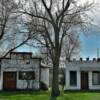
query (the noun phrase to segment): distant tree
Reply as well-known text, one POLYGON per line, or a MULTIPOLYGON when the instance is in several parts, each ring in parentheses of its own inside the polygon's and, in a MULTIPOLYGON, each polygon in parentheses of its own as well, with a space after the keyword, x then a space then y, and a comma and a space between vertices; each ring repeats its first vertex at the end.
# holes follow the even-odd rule
POLYGON ((76 28, 81 27, 85 29, 88 24, 89 21, 87 15, 86 17, 86 12, 90 10, 93 5, 93 3, 91 2, 87 2, 83 4, 80 3, 80 1, 72 0, 27 0, 22 0, 22 3, 21 0, 20 0, 19 5, 20 9, 19 7, 18 11, 19 9, 19 13, 23 14, 25 23, 27 23, 28 27, 30 27, 29 30, 30 28, 33 32, 37 32, 37 39, 40 43, 46 47, 49 53, 49 55, 52 61, 53 67, 53 74, 52 87, 52 91, 51 96, 52 98, 56 98, 60 93, 59 88, 59 83, 58 78, 59 68, 61 53, 63 46, 64 41, 63 43, 65 37, 68 37, 68 33, 70 33, 73 28, 76 28), (25 16, 26 14, 26 18, 25 16))
POLYGON ((61 62, 60 66, 62 67, 59 68, 60 72, 59 70, 60 75, 59 73, 60 76, 59 79, 61 86, 62 84, 62 89, 64 89, 65 81, 65 74, 66 76, 65 70, 66 66, 65 65, 66 61, 70 62, 73 58, 77 59, 79 56, 80 47, 80 43, 79 34, 77 32, 73 32, 72 30, 72 32, 67 34, 67 37, 65 37, 62 45, 64 45, 61 47, 63 47, 61 52, 61 56, 60 61, 61 59, 60 64, 61 62))
POLYGON ((63 43, 64 41, 63 46, 62 53, 61 57, 65 60, 69 60, 69 61, 73 58, 77 58, 79 55, 80 47, 80 43, 79 34, 71 32, 70 35, 69 33, 67 38, 66 36, 64 40, 63 43))
POLYGON ((7 56, 8 54, 19 47, 23 45, 31 38, 33 37, 31 36, 30 38, 30 33, 32 32, 26 31, 25 25, 23 25, 23 23, 21 19, 20 14, 19 15, 16 11, 18 7, 18 6, 15 0, 0 0, 0 58, 7 56))

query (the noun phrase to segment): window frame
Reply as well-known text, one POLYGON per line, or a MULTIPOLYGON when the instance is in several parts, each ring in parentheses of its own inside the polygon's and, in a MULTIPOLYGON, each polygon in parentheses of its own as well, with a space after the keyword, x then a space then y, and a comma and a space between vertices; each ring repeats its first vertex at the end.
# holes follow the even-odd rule
POLYGON ((100 85, 100 71, 93 71, 92 74, 92 85, 100 85), (94 83, 93 75, 94 73, 98 74, 97 80, 98 78, 98 83, 96 83, 98 84, 94 83))
POLYGON ((69 80, 70 86, 77 86, 77 71, 70 71, 69 76, 70 80, 69 78, 70 82, 69 80), (71 73, 73 73, 75 74, 71 76, 71 73), (72 80, 72 78, 73 77, 76 79, 72 80))
POLYGON ((20 71, 19 74, 18 79, 21 80, 35 80, 35 71, 20 71), (24 77, 20 75, 26 73, 27 75, 25 75, 24 77), (29 79, 29 76, 26 76, 28 75, 31 74, 32 74, 30 77, 29 79))

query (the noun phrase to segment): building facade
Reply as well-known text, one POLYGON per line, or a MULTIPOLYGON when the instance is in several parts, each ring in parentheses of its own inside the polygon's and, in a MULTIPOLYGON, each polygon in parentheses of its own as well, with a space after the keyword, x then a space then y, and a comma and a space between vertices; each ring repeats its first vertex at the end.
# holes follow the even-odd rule
MULTIPOLYGON (((41 58, 37 57, 32 57, 32 53, 28 52, 29 53, 25 52, 13 52, 11 53, 10 54, 8 58, 2 58, 0 61, 0 90, 8 90, 23 89, 31 89, 36 90, 40 88, 40 82, 43 81, 45 82, 46 80, 43 79, 45 78, 40 76, 43 76, 41 70, 42 72, 41 68, 42 70, 41 63, 41 58)), ((43 73, 47 73, 46 71, 43 73)))
POLYGON ((84 61, 80 60, 81 61, 76 61, 66 62, 65 79, 65 90, 100 90, 100 61, 98 61, 94 59, 93 61, 89 61, 89 60, 84 61))

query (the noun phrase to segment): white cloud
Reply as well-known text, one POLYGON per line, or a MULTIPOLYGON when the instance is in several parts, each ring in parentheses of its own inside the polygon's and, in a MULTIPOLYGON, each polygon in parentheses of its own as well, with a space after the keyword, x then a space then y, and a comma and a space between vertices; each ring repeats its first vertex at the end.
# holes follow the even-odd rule
POLYGON ((90 9, 92 10, 89 12, 90 17, 93 19, 93 20, 95 24, 99 24, 100 22, 100 0, 80 0, 82 3, 82 1, 87 2, 87 1, 92 2, 94 3, 94 7, 90 9))

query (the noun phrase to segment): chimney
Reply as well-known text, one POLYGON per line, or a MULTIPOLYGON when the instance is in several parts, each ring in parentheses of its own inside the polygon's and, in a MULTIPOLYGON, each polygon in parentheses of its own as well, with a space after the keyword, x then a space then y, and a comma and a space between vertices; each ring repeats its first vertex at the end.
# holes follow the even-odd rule
POLYGON ((99 48, 97 48, 97 60, 99 57, 99 48))
POLYGON ((86 61, 89 61, 89 56, 87 59, 86 57, 86 61))
POLYGON ((83 58, 80 58, 80 61, 83 61, 83 58))

